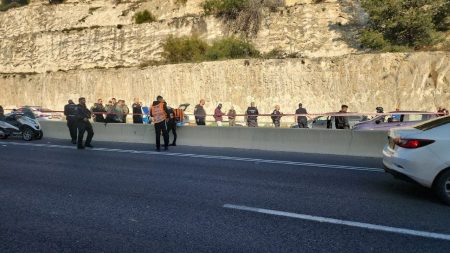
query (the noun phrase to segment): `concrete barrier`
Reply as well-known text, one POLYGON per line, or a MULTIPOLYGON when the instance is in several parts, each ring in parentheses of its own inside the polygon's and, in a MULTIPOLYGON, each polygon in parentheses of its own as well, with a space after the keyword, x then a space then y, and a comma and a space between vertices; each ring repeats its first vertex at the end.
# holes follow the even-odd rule
MULTIPOLYGON (((381 157, 383 148, 386 143, 387 133, 384 131, 357 131, 335 130, 307 129, 278 129, 274 128, 220 127, 183 127, 178 129, 178 144, 190 146, 219 147, 276 151, 344 155, 374 157, 381 157)), ((153 126, 145 125, 119 124, 106 124, 94 123, 93 125, 95 134, 94 141, 104 141, 155 144, 155 135, 153 126)), ((67 127, 64 122, 41 122, 44 132, 44 137, 64 139, 69 139, 69 135, 67 127)))

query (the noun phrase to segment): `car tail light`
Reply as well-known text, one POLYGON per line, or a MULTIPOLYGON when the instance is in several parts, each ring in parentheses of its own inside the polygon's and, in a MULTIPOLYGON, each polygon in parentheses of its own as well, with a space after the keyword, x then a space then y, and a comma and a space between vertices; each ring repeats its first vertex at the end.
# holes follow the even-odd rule
POLYGON ((408 149, 413 149, 422 147, 426 146, 435 142, 434 140, 418 139, 406 139, 396 138, 394 141, 397 146, 408 149))

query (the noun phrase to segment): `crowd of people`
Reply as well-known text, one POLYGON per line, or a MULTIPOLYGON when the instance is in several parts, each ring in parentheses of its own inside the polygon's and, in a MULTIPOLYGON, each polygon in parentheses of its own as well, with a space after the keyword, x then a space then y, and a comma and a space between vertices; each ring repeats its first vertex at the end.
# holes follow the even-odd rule
MULTIPOLYGON (((85 97, 80 97, 77 105, 70 99, 64 109, 64 114, 66 118, 72 143, 77 145, 78 150, 86 147, 93 148, 91 144, 94 133, 90 120, 92 118, 95 122, 114 123, 126 123, 129 109, 124 100, 117 100, 113 97, 104 107, 102 99, 98 99, 96 103, 88 110, 85 97), (87 136, 86 140, 83 144, 83 137, 87 131, 87 136)), ((176 146, 177 135, 176 130, 177 124, 182 118, 181 114, 177 113, 176 109, 170 108, 164 100, 162 96, 158 96, 150 108, 148 116, 143 111, 143 107, 141 102, 136 97, 132 106, 133 123, 138 124, 144 123, 144 117, 150 117, 153 119, 156 135, 156 150, 160 152, 161 148, 160 138, 162 134, 164 140, 164 150, 168 150, 169 142, 169 133, 173 132, 173 140, 170 146, 176 146)))

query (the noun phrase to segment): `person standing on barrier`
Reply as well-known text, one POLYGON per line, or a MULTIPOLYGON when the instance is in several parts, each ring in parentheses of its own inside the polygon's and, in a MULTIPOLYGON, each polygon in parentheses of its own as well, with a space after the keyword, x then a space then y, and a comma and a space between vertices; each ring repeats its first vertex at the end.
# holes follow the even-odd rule
POLYGON ((205 123, 206 116, 206 112, 204 108, 205 102, 205 100, 203 99, 201 99, 199 104, 195 106, 194 113, 195 118, 197 126, 203 126, 207 123, 205 123))
POLYGON ((174 138, 170 146, 176 146, 177 136, 177 131, 176 133, 177 125, 177 119, 175 115, 175 110, 172 108, 168 108, 169 116, 167 123, 168 133, 170 139, 170 132, 172 132, 174 137, 174 138))
MULTIPOLYGON (((348 117, 341 115, 335 117, 335 123, 336 129, 350 129, 350 127, 348 117)), ((344 114, 347 113, 348 107, 347 105, 343 105, 342 104, 341 109, 339 112, 340 114, 344 114)))
POLYGON ((168 150, 169 137, 167 129, 167 121, 169 113, 167 106, 167 105, 164 101, 162 96, 158 96, 156 101, 154 101, 150 111, 150 114, 153 119, 155 129, 156 145, 156 151, 160 152, 160 146, 161 146, 160 142, 161 134, 162 133, 164 140, 164 150, 168 150))
POLYGON ((228 112, 227 117, 228 115, 229 125, 230 127, 234 127, 236 124, 236 112, 233 106, 231 106, 231 108, 228 112))
POLYGON ((68 126, 72 144, 76 144, 77 142, 77 128, 76 109, 77 105, 70 99, 69 101, 68 99, 68 104, 64 106, 64 115, 66 116, 67 126, 68 126))
POLYGON ((248 127, 258 127, 258 123, 257 120, 259 113, 257 107, 256 107, 254 102, 252 102, 250 106, 247 110, 246 113, 247 123, 248 127))
POLYGON ((133 119, 133 123, 136 124, 143 124, 142 106, 142 104, 137 97, 136 99, 135 97, 134 102, 132 105, 133 119))
POLYGON ((283 113, 280 112, 280 106, 278 105, 276 105, 274 110, 271 115, 271 118, 275 127, 276 128, 280 128, 281 122, 281 118, 283 113))
POLYGON ((308 128, 307 123, 307 117, 305 116, 303 116, 307 114, 307 112, 306 108, 303 108, 302 103, 299 103, 298 106, 298 108, 295 113, 296 115, 295 120, 296 118, 296 123, 297 123, 299 128, 308 128), (299 116, 300 115, 302 116, 299 116))
POLYGON ((79 98, 79 103, 76 107, 76 116, 78 132, 78 137, 77 148, 80 149, 84 149, 85 147, 94 148, 91 144, 92 139, 94 135, 94 132, 91 124, 89 120, 91 117, 91 113, 89 109, 87 108, 86 104, 86 100, 84 97, 80 97, 82 98, 79 98), (83 141, 84 133, 87 132, 87 136, 86 140, 85 145, 83 145, 83 141))

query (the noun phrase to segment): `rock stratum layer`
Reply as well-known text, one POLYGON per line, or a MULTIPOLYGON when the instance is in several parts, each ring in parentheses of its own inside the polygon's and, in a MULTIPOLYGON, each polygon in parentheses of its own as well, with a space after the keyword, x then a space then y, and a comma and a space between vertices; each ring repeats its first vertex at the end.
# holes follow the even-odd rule
POLYGON ((376 106, 382 106, 388 110, 398 108, 412 110, 435 110, 436 106, 448 104, 450 100, 450 53, 436 52, 431 53, 395 54, 370 54, 308 59, 270 60, 251 60, 247 63, 243 60, 157 66, 142 69, 136 68, 84 70, 37 74, 4 74, 0 79, 3 90, 0 96, 0 100, 5 105, 38 104, 60 110, 68 99, 84 96, 92 103, 99 98, 107 99, 112 97, 121 98, 131 102, 134 97, 140 97, 147 105, 158 95, 163 95, 170 104, 174 106, 183 103, 197 103, 200 98, 205 98, 207 102, 206 109, 210 114, 219 102, 223 103, 226 110, 233 104, 241 114, 251 101, 255 101, 261 112, 271 112, 276 104, 280 105, 284 113, 293 113, 300 101, 312 112, 323 112, 338 111, 341 104, 348 104, 351 111, 360 111, 373 112, 376 106))

